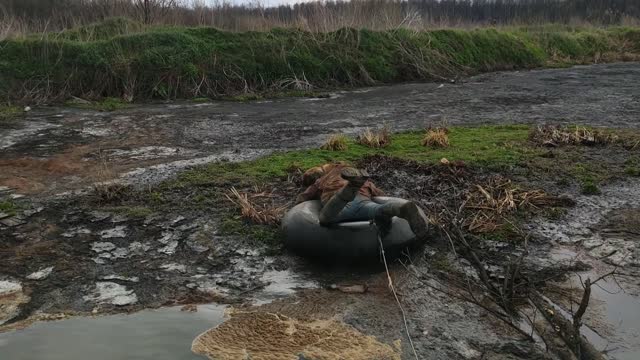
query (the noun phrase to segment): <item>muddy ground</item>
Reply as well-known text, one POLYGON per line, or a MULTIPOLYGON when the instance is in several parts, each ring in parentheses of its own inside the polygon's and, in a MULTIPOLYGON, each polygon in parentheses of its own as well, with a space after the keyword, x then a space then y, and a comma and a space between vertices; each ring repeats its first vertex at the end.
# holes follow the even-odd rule
POLYGON ((444 122, 451 124, 544 123, 584 124, 599 126, 639 128, 637 115, 640 111, 640 67, 634 62, 569 68, 487 74, 466 79, 454 84, 423 83, 398 85, 332 93, 329 98, 296 98, 247 102, 178 103, 134 106, 128 109, 108 112, 52 107, 41 107, 29 112, 23 120, 1 123, 0 154, 0 184, 16 188, 20 192, 53 194, 77 189, 89 183, 119 177, 138 184, 158 181, 187 166, 223 159, 242 160, 276 150, 313 147, 321 143, 327 135, 336 132, 353 134, 367 127, 377 127, 389 122, 395 131, 420 128, 444 122))
MULTIPOLYGON (((135 311, 149 307, 215 302, 263 312, 278 312, 296 319, 337 319, 387 345, 401 339, 402 358, 413 358, 404 323, 379 261, 372 266, 310 263, 260 239, 224 232, 229 204, 200 209, 186 206, 190 193, 182 190, 166 194, 170 206, 161 211, 146 211, 144 201, 150 200, 146 184, 154 184, 190 166, 222 159, 236 161, 283 149, 313 147, 335 131, 350 133, 392 121, 394 130, 414 129, 446 120, 450 124, 515 123, 573 123, 638 129, 640 68, 639 64, 615 64, 483 75, 452 84, 409 84, 335 93, 328 99, 289 99, 244 103, 222 102, 143 105, 108 113, 68 108, 40 108, 26 114, 25 118, 0 124, 0 201, 10 201, 18 206, 13 211, 0 214, 0 322, 11 328, 29 325, 29 319, 135 311), (111 200, 95 195, 91 184, 116 179, 136 186, 111 200), (331 289, 333 284, 365 284, 367 292, 353 294, 331 289)), ((630 177, 608 184, 598 196, 581 195, 575 187, 560 187, 547 176, 528 176, 515 172, 510 175, 555 194, 567 192, 577 203, 556 216, 539 213, 526 218, 525 230, 532 233, 527 268, 530 273, 564 264, 583 274, 601 274, 617 266, 620 273, 614 285, 630 296, 622 300, 624 311, 637 311, 640 257, 638 242, 639 182, 630 177)), ((556 358, 541 341, 531 343, 481 308, 437 290, 443 285, 427 274, 442 272, 472 274, 471 263, 450 253, 447 240, 439 239, 390 264, 392 275, 407 315, 407 328, 420 358, 556 358)), ((616 359, 637 358, 640 348, 638 319, 616 318, 614 309, 607 308, 608 292, 601 292, 601 310, 594 306, 585 322, 594 343, 616 359)), ((425 208, 431 205, 422 192, 434 183, 433 177, 415 177, 413 168, 400 165, 377 170, 376 181, 393 195, 420 200, 425 208)), ((488 243, 486 267, 492 277, 502 277, 501 260, 521 254, 522 246, 496 240, 488 243)), ((555 279, 559 288, 576 288, 572 274, 555 279)), ((296 193, 296 184, 283 181, 273 185, 283 193, 296 193)), ((569 311, 574 304, 564 297, 556 300, 569 311)), ((614 151, 609 156, 624 157, 627 153, 614 151)))

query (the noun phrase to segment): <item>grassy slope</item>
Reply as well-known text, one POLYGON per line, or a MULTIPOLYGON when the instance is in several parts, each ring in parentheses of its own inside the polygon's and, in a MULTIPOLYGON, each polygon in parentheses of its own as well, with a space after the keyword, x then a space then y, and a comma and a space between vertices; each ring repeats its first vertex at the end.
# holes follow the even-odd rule
POLYGON ((290 29, 278 29, 267 32, 230 33, 210 28, 156 28, 144 29, 127 21, 114 21, 104 24, 50 35, 46 38, 37 37, 0 41, 0 97, 5 100, 19 99, 28 93, 32 97, 49 98, 71 95, 86 97, 120 97, 136 99, 232 95, 249 91, 304 89, 307 83, 316 87, 353 86, 373 83, 440 78, 487 71, 632 58, 640 54, 640 30, 630 28, 600 29, 575 29, 558 27, 540 28, 457 30, 439 30, 417 33, 402 29, 382 32, 365 30, 343 29, 329 33, 316 34, 290 29))

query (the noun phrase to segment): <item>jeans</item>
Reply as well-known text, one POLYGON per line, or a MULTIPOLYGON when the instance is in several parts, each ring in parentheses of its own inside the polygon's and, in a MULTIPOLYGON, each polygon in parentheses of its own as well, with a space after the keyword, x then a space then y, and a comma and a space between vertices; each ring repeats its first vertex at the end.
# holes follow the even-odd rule
POLYGON ((333 222, 354 221, 358 221, 373 220, 380 216, 383 206, 362 195, 358 195, 354 200, 346 204, 345 207, 338 213, 333 222))

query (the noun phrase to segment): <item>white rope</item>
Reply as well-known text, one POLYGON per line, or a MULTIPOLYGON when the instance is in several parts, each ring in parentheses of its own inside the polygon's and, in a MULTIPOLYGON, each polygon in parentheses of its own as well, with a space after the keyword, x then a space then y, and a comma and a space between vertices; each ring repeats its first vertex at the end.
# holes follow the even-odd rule
POLYGON ((376 226, 375 222, 370 222, 376 230, 380 248, 380 250, 384 264, 388 280, 388 287, 392 292, 394 296, 402 315, 406 334, 416 360, 419 359, 410 334, 407 321, 406 315, 404 310, 401 304, 395 289, 388 267, 387 263, 384 249, 381 236, 377 226, 376 226))

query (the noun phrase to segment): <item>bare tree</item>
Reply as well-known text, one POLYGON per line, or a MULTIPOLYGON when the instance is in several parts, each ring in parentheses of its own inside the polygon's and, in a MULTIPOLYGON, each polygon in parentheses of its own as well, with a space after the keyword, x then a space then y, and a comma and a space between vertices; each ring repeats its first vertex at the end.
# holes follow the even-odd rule
POLYGON ((177 0, 134 0, 134 4, 138 18, 146 24, 151 24, 159 18, 165 16, 171 9, 175 8, 177 4, 177 0))

